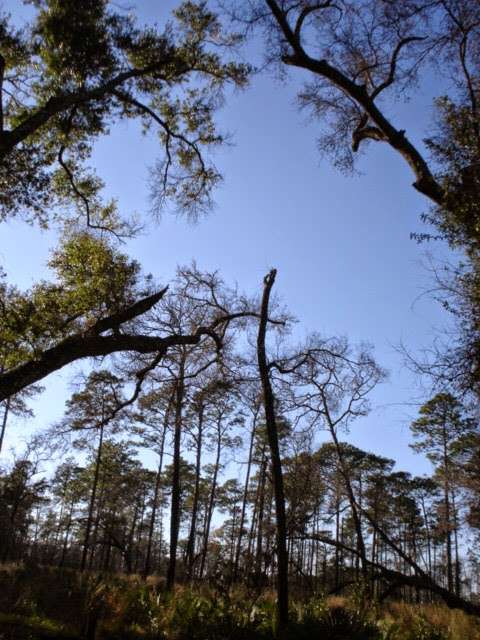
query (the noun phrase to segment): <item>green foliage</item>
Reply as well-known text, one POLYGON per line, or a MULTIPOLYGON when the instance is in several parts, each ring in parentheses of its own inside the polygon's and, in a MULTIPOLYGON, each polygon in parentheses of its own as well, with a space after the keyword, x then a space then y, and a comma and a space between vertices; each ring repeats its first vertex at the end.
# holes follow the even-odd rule
POLYGON ((105 0, 29 0, 36 10, 32 22, 21 31, 15 30, 8 16, 0 16, 0 47, 5 70, 2 94, 4 135, 0 130, 0 220, 16 214, 45 226, 55 220, 81 221, 89 226, 130 236, 136 226, 120 221, 115 202, 102 203, 103 182, 87 165, 97 139, 109 133, 110 128, 120 120, 139 119, 146 128, 154 127, 162 153, 152 177, 156 206, 170 198, 181 211, 194 215, 209 206, 212 189, 221 177, 204 152, 224 140, 214 124, 214 114, 221 101, 223 89, 228 82, 240 87, 246 83, 249 67, 226 59, 226 51, 238 38, 224 32, 218 18, 207 9, 205 2, 186 2, 174 13, 174 20, 162 29, 156 26, 139 27, 132 12, 124 12, 105 0))
POLYGON ((97 317, 117 312, 122 308, 133 302, 137 293, 135 287, 139 279, 140 265, 116 250, 113 245, 106 241, 87 233, 82 233, 66 238, 59 250, 54 251, 49 263, 61 284, 63 295, 62 303, 69 312, 88 313, 97 317))
POLYGON ((411 429, 416 442, 411 446, 415 451, 425 452, 428 458, 436 465, 445 465, 453 458, 455 441, 473 429, 474 423, 463 415, 463 408, 461 404, 455 397, 448 393, 439 393, 423 405, 419 411, 419 418, 412 423, 411 429))
POLYGON ((56 282, 42 281, 25 293, 0 282, 0 294, 1 298, 0 319, 1 358, 4 367, 9 368, 26 358, 47 348, 75 331, 86 330, 99 318, 116 313, 146 292, 141 285, 139 264, 114 248, 111 242, 88 233, 80 233, 65 237, 59 248, 53 252, 49 264, 56 277, 56 282))
POLYGON ((436 100, 437 118, 437 133, 426 141, 434 157, 440 166, 442 185, 446 193, 444 205, 436 207, 430 215, 424 216, 427 221, 434 224, 453 247, 465 249, 469 255, 477 255, 480 248, 480 220, 478 204, 480 199, 480 124, 478 114, 467 101, 455 103, 450 97, 445 96, 436 100))

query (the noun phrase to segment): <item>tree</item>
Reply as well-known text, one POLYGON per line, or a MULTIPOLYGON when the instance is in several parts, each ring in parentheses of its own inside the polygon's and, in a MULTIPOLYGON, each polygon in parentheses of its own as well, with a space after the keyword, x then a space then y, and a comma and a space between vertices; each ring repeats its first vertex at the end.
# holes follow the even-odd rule
POLYGON ((236 582, 238 578, 240 560, 240 556, 242 551, 242 542, 245 531, 247 503, 249 495, 249 490, 251 471, 252 466, 255 440, 257 425, 257 421, 259 416, 261 405, 256 384, 253 388, 253 398, 248 398, 248 388, 246 393, 242 394, 244 402, 250 409, 252 421, 246 473, 245 478, 240 519, 238 530, 238 537, 236 545, 235 558, 232 573, 232 581, 236 582))
POLYGON ((220 380, 215 380, 211 387, 211 427, 210 442, 214 455, 213 465, 209 465, 211 479, 210 483, 208 503, 206 511, 203 538, 203 546, 200 560, 199 577, 202 579, 206 563, 212 518, 216 504, 218 488, 218 479, 222 464, 222 454, 225 449, 232 448, 239 445, 239 440, 230 435, 231 427, 239 422, 239 417, 235 415, 234 395, 230 383, 220 380))
POLYGON ((322 128, 318 147, 342 170, 351 171, 355 165, 355 157, 371 143, 383 142, 403 159, 414 177, 413 187, 428 199, 431 209, 421 217, 433 226, 433 231, 415 235, 419 241, 438 237, 446 239, 452 247, 465 253, 466 259, 456 263, 441 279, 438 296, 453 315, 456 335, 433 347, 425 360, 413 359, 414 369, 429 376, 440 390, 449 384, 456 392, 473 393, 478 401, 480 363, 479 314, 479 281, 480 121, 477 41, 480 35, 480 14, 477 0, 420 1, 348 0, 318 2, 314 0, 252 0, 239 9, 237 3, 226 2, 238 23, 260 25, 266 34, 267 59, 272 65, 297 70, 305 80, 298 96, 299 106, 310 112, 322 128), (438 98, 435 105, 436 121, 424 137, 425 147, 415 144, 389 114, 398 97, 418 90, 419 81, 436 70, 449 79, 449 95, 438 98))
POLYGON ((63 541, 61 545, 61 550, 58 563, 60 567, 66 565, 68 546, 71 540, 71 536, 75 518, 75 511, 81 499, 83 487, 81 481, 81 472, 84 470, 76 464, 72 457, 57 467, 51 485, 51 492, 57 504, 60 503, 60 512, 58 518, 57 543, 63 533, 63 541))
POLYGON ((151 293, 151 286, 140 278, 138 265, 114 249, 110 241, 81 233, 79 238, 67 239, 62 250, 53 256, 52 264, 60 280, 56 285, 42 284, 26 295, 10 289, 7 302, 0 311, 0 332, 5 341, 4 346, 14 359, 11 365, 0 376, 0 402, 75 360, 132 351, 138 354, 153 354, 146 364, 134 373, 138 380, 134 400, 139 394, 144 377, 160 363, 170 350, 197 345, 207 339, 213 342, 219 351, 228 328, 235 320, 237 325, 257 315, 247 299, 238 297, 226 288, 221 296, 218 289, 224 286, 217 274, 203 274, 194 266, 179 272, 180 285, 174 282, 174 294, 166 296, 169 287, 151 293), (173 330, 166 319, 168 306, 174 297, 195 300, 199 311, 198 322, 187 332, 173 330), (96 286, 103 292, 113 292, 106 300, 98 297, 96 286), (163 304, 156 313, 154 307, 163 300, 163 304), (149 322, 140 324, 140 317, 149 322), (202 313, 205 324, 200 323, 202 313), (157 331, 150 329, 153 324, 157 331), (151 312, 155 319, 146 313, 151 312))
POLYGON ((258 368, 263 394, 263 405, 268 439, 275 500, 277 566, 277 635, 282 638, 288 624, 288 562, 287 539, 287 528, 285 506, 285 497, 275 407, 275 399, 269 372, 270 368, 266 352, 266 335, 269 317, 269 306, 271 291, 275 281, 276 270, 272 269, 264 280, 264 289, 261 304, 260 319, 257 340, 257 350, 258 368))
POLYGON ((183 336, 199 332, 199 327, 218 326, 218 330, 202 329, 207 340, 200 339, 190 346, 187 341, 171 349, 170 355, 164 363, 176 388, 174 403, 174 439, 172 473, 172 490, 170 536, 170 551, 169 568, 167 574, 167 589, 173 588, 176 569, 176 555, 178 542, 180 519, 180 496, 181 492, 180 479, 181 444, 184 423, 185 402, 188 396, 188 385, 201 374, 221 364, 237 327, 246 320, 259 315, 248 300, 237 296, 235 292, 228 289, 217 273, 202 273, 193 265, 189 268, 180 268, 174 286, 164 300, 160 312, 156 318, 156 327, 183 336), (226 324, 220 320, 227 312, 229 319, 226 324), (215 348, 212 350, 212 337, 215 348))
POLYGON ((67 413, 64 423, 65 427, 74 432, 89 430, 98 430, 98 444, 96 450, 95 463, 86 524, 80 570, 84 571, 87 567, 87 557, 90 550, 90 539, 93 522, 93 517, 97 496, 97 492, 100 476, 105 429, 107 425, 112 429, 117 430, 121 427, 121 418, 114 412, 118 405, 122 401, 121 382, 118 378, 106 370, 93 372, 89 375, 82 391, 75 393, 67 403, 67 413))
MULTIPOLYGON (((15 28, 7 16, 0 17, 0 192, 0 220, 16 214, 45 225, 59 218, 67 220, 69 232, 84 222, 89 232, 72 235, 51 262, 64 281, 76 283, 81 274, 77 261, 70 278, 56 258, 80 257, 90 244, 87 264, 102 251, 110 261, 99 260, 97 276, 112 270, 127 276, 134 263, 116 254, 101 235, 108 230, 117 235, 130 235, 134 229, 117 214, 115 203, 102 201, 102 181, 86 167, 96 140, 105 135, 115 122, 135 118, 140 120, 146 129, 157 127, 164 154, 155 177, 154 199, 158 205, 172 197, 179 209, 193 216, 209 207, 212 189, 221 176, 205 158, 204 150, 221 143, 224 138, 216 131, 213 116, 226 84, 245 85, 248 67, 225 60, 223 55, 238 38, 224 33, 216 16, 207 10, 205 3, 184 2, 175 13, 175 21, 161 31, 156 27, 139 28, 132 16, 115 10, 106 0, 92 0, 84 3, 38 0, 32 23, 22 31, 15 28)), ((40 284, 26 295, 7 285, 2 272, 0 335, 7 345, 8 357, 0 375, 0 400, 4 400, 75 360, 120 352, 155 353, 159 361, 172 344, 157 336, 130 334, 131 321, 149 311, 165 295, 165 290, 137 291, 114 309, 104 287, 96 295, 101 307, 106 294, 104 314, 86 322, 90 310, 79 289, 63 298, 61 288, 40 284)), ((196 344, 203 330, 192 341, 182 335, 174 344, 196 344)))
POLYGON ((264 25, 268 29, 271 62, 307 71, 308 79, 299 97, 301 105, 312 110, 315 116, 323 119, 325 129, 320 144, 321 149, 332 154, 336 163, 345 168, 352 167, 354 154, 368 141, 384 142, 403 157, 415 177, 414 188, 440 207, 447 206, 446 191, 441 179, 436 177, 421 152, 407 137, 405 131, 395 126, 387 115, 386 96, 409 90, 421 71, 441 60, 443 70, 455 78, 459 96, 466 95, 466 103, 473 120, 478 119, 475 75, 473 71, 476 59, 475 39, 478 33, 478 5, 473 1, 459 2, 413 2, 395 3, 378 0, 361 2, 350 0, 318 2, 308 0, 299 3, 292 0, 261 0, 249 3, 249 19, 264 25))
POLYGON ((33 508, 43 503, 47 484, 43 478, 37 480, 33 479, 37 472, 36 465, 26 457, 15 461, 9 473, 0 477, 0 498, 1 512, 0 521, 2 525, 0 529, 0 557, 2 562, 9 560, 18 560, 25 551, 28 540, 28 530, 32 520, 32 514, 33 508))
POLYGON ((179 209, 195 215, 209 205, 212 188, 221 176, 204 158, 204 150, 222 142, 222 137, 215 129, 213 115, 225 84, 245 85, 248 67, 222 59, 221 53, 237 40, 234 34, 225 34, 218 20, 203 2, 183 2, 174 13, 175 20, 161 29, 155 25, 141 28, 133 16, 115 8, 105 0, 90 0, 84 2, 41 0, 34 3, 36 11, 32 22, 23 30, 17 29, 6 14, 0 18, 2 53, 0 60, 0 219, 19 214, 45 225, 59 213, 59 206, 76 207, 76 218, 84 220, 89 227, 127 233, 132 230, 119 222, 114 202, 103 203, 101 198, 102 182, 86 165, 96 140, 105 135, 115 122, 137 118, 146 130, 156 127, 164 155, 157 168, 155 192, 159 204, 166 197, 173 197, 179 209))
POLYGON ((205 566, 211 520, 215 503, 215 495, 218 475, 221 464, 220 460, 224 447, 231 445, 231 439, 226 435, 229 429, 233 409, 230 396, 232 391, 228 383, 218 376, 219 371, 213 370, 193 381, 195 385, 187 410, 186 423, 186 431, 195 451, 195 484, 192 502, 190 527, 185 555, 187 564, 187 571, 190 578, 194 576, 194 565, 197 557, 195 553, 197 534, 197 523, 200 506, 202 455, 207 448, 216 450, 213 476, 211 485, 209 505, 205 519, 205 526, 203 536, 203 548, 200 554, 199 576, 201 579, 205 566))
MULTIPOLYGON (((472 421, 462 416, 462 407, 458 400, 447 393, 437 395, 422 406, 419 411, 420 417, 412 423, 411 429, 416 442, 411 446, 417 451, 425 453, 431 462, 435 465, 443 491, 443 507, 442 528, 446 539, 447 583, 449 591, 454 591, 454 584, 452 541, 452 531, 456 529, 454 523, 457 518, 453 508, 455 491, 454 470, 456 465, 455 460, 455 445, 459 439, 467 435, 472 429, 472 421)), ((459 579, 457 574, 456 585, 456 592, 458 593, 459 579)))
POLYGON ((136 426, 135 431, 141 438, 141 445, 156 452, 159 458, 155 481, 155 487, 152 502, 151 514, 148 531, 148 538, 144 571, 144 575, 148 576, 150 572, 153 537, 156 521, 160 493, 167 433, 170 424, 175 395, 175 391, 171 386, 164 388, 155 388, 140 397, 138 402, 139 412, 135 416, 135 420, 140 424, 136 426))
MULTIPOLYGON (((368 413, 369 409, 368 395, 384 378, 386 374, 376 363, 368 347, 360 347, 353 351, 345 338, 325 340, 317 336, 312 336, 305 347, 299 351, 304 354, 290 370, 295 386, 292 391, 294 397, 292 401, 297 410, 309 416, 312 428, 325 428, 329 433, 337 455, 339 470, 342 477, 356 533, 358 551, 361 560, 363 577, 366 586, 368 582, 368 562, 363 534, 361 513, 355 495, 350 467, 338 435, 339 430, 347 431, 353 420, 368 413)), ((283 364, 282 369, 286 369, 288 364, 283 364)))

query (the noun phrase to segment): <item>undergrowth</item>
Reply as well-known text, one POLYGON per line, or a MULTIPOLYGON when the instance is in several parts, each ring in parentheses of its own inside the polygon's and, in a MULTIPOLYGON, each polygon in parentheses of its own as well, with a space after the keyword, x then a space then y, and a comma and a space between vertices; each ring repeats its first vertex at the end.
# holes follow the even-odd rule
MULTIPOLYGON (((172 594, 168 594, 151 579, 146 583, 138 577, 83 575, 73 571, 44 568, 0 568, 0 640, 212 640, 272 640, 275 617, 274 595, 268 592, 258 595, 241 588, 220 591, 204 587, 196 589, 180 587, 172 594)), ((366 604, 359 598, 327 598, 316 596, 304 602, 292 602, 290 614, 291 621, 288 638, 296 640, 480 640, 480 623, 477 619, 439 605, 412 605, 393 603, 381 607, 366 604)))

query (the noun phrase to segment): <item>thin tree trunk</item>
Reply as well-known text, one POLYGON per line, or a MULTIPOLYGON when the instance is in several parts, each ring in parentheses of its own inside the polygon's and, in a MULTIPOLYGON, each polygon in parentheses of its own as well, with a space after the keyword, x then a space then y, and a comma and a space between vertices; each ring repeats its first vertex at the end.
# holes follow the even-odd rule
POLYGON ((93 567, 93 561, 97 546, 97 542, 98 532, 99 526, 104 504, 105 488, 105 474, 104 472, 100 485, 100 490, 98 498, 98 503, 94 521, 93 530, 91 537, 90 550, 90 555, 88 564, 88 568, 90 571, 93 567))
POLYGON ((203 548, 202 550, 201 563, 199 573, 199 578, 202 579, 205 567, 207 553, 211 522, 214 509, 216 493, 218 472, 219 470, 222 441, 221 423, 219 420, 218 426, 218 435, 215 461, 211 488, 204 532, 203 548))
MULTIPOLYGON (((340 489, 338 481, 338 474, 335 474, 336 483, 335 510, 335 539, 337 543, 340 541, 340 499, 341 501, 340 493, 340 489)), ((334 585, 336 591, 339 587, 340 551, 339 546, 335 546, 335 558, 334 562, 335 566, 334 581, 334 585)))
POLYGON ((89 547, 92 522, 95 502, 100 470, 104 431, 104 425, 103 414, 102 418, 99 437, 94 475, 94 480, 91 493, 88 513, 81 560, 80 571, 83 572, 86 567, 87 558, 89 547))
POLYGON ((257 412, 254 417, 250 442, 248 461, 244 489, 241 514, 239 528, 232 579, 235 583, 238 578, 238 572, 243 534, 243 530, 245 521, 247 500, 253 454, 254 442, 256 427, 257 412))
POLYGON ((176 387, 176 395, 174 443, 173 454, 172 486, 171 507, 169 561, 166 580, 166 590, 171 591, 175 585, 176 567, 176 559, 180 522, 180 504, 181 498, 180 475, 180 468, 181 460, 180 451, 182 424, 182 416, 183 402, 185 390, 184 376, 185 362, 186 356, 184 352, 181 357, 176 387))
POLYGON ((461 564, 459 555, 458 532, 458 519, 456 503, 455 498, 455 494, 456 493, 452 492, 452 504, 454 527, 454 537, 455 559, 455 592, 457 596, 461 596, 461 564))
POLYGON ((162 436, 161 439, 159 455, 159 462, 156 476, 154 493, 151 516, 149 525, 146 556, 144 570, 144 576, 147 577, 150 571, 152 546, 156 517, 158 506, 158 498, 160 489, 161 477, 163 462, 165 441, 167 432, 171 407, 174 398, 171 398, 168 404, 165 412, 162 436))
POLYGON ((342 450, 336 434, 335 428, 331 422, 329 414, 327 414, 327 418, 329 425, 329 430, 333 440, 339 464, 341 474, 344 480, 347 494, 352 514, 353 521, 357 537, 357 543, 359 554, 361 561, 363 579, 367 588, 368 583, 368 564, 360 517, 358 511, 354 493, 350 478, 345 465, 342 450))
POLYGON ((204 405, 201 400, 198 410, 198 427, 196 447, 195 482, 192 509, 192 515, 190 528, 186 551, 186 555, 188 571, 188 576, 191 580, 193 573, 193 569, 195 557, 195 544, 197 524, 197 519, 200 489, 201 460, 203 439, 203 429, 204 405))
POLYGON ((140 513, 139 525, 137 529, 137 540, 135 552, 134 573, 138 573, 138 568, 140 557, 140 551, 141 543, 142 539, 144 518, 146 506, 146 491, 144 491, 142 499, 142 504, 141 508, 140 513))
POLYGON ((267 328, 270 296, 276 275, 276 270, 272 269, 264 280, 264 289, 261 306, 261 312, 257 342, 257 350, 258 368, 262 386, 265 417, 271 460, 271 466, 275 501, 276 523, 277 563, 277 609, 276 632, 277 636, 283 636, 288 624, 288 565, 287 534, 284 489, 275 410, 275 401, 269 373, 269 367, 267 361, 265 341, 267 328))
POLYGON ((450 521, 451 516, 450 503, 450 498, 449 494, 450 490, 449 483, 449 469, 447 443, 447 436, 445 422, 443 426, 444 472, 444 502, 445 510, 444 521, 446 537, 447 570, 447 587, 449 591, 453 592, 454 588, 453 572, 452 551, 451 524, 450 521))
POLYGON ((139 510, 138 506, 138 502, 136 502, 135 505, 132 519, 132 523, 129 531, 124 549, 123 555, 126 573, 128 574, 132 573, 133 569, 133 545, 134 537, 136 529, 139 510))
POLYGON ((73 520, 73 511, 74 503, 73 498, 70 504, 69 514, 65 532, 64 539, 62 547, 62 552, 61 557, 59 563, 59 567, 63 567, 65 562, 69 535, 73 520))
POLYGON ((266 474, 266 461, 265 454, 263 451, 262 456, 260 471, 258 501, 257 526, 257 536, 255 554, 255 574, 257 583, 259 583, 261 574, 262 564, 263 542, 263 530, 264 512, 265 496, 266 474))
POLYGON ((257 525, 258 515, 258 505, 260 485, 258 481, 255 494, 255 498, 252 511, 250 528, 248 536, 248 543, 246 556, 249 564, 253 556, 254 542, 255 538, 257 525))

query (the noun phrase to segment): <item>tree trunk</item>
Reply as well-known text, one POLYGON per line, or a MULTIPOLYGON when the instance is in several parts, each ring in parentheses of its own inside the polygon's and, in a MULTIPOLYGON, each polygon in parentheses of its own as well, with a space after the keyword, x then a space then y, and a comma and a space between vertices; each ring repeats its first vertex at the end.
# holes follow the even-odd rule
POLYGON ((186 551, 186 555, 189 580, 193 575, 193 569, 195 557, 195 545, 197 521, 200 487, 201 461, 203 438, 203 427, 204 405, 201 401, 198 411, 198 429, 196 446, 195 480, 194 492, 192 508, 192 515, 188 541, 186 551))
POLYGON ((69 514, 64 536, 64 541, 63 541, 61 557, 59 563, 58 567, 63 567, 65 563, 66 555, 68 546, 68 542, 70 530, 73 522, 73 517, 74 501, 72 498, 70 505, 69 514))
POLYGON ((368 585, 368 563, 360 518, 357 507, 357 503, 355 497, 351 481, 345 465, 343 456, 340 444, 338 440, 334 426, 329 422, 329 430, 333 440, 339 464, 340 472, 344 480, 347 494, 352 514, 353 521, 357 537, 357 544, 359 553, 357 557, 361 558, 362 574, 366 589, 368 585))
POLYGON ((103 509, 104 505, 105 491, 105 481, 106 483, 105 473, 104 473, 101 480, 100 485, 100 489, 97 502, 97 507, 95 516, 93 524, 93 530, 91 535, 90 550, 90 555, 88 565, 88 570, 92 570, 93 566, 94 557, 96 552, 97 544, 98 532, 103 509))
POLYGON ((284 491, 282 469, 279 447, 278 434, 275 412, 275 401, 268 368, 265 342, 267 328, 270 296, 276 275, 276 270, 272 269, 264 280, 264 289, 261 306, 261 312, 257 342, 257 352, 258 366, 262 387, 266 426, 270 451, 276 516, 277 572, 277 609, 276 632, 278 637, 283 636, 288 624, 288 565, 287 534, 284 491))
POLYGON ((452 508, 453 512, 454 532, 455 563, 455 592, 457 596, 461 596, 461 565, 459 553, 458 532, 458 518, 456 502, 455 498, 455 494, 452 490, 452 508))
POLYGON ((247 500, 248 498, 248 492, 253 454, 254 440, 255 435, 257 414, 255 414, 253 423, 249 450, 249 454, 246 474, 243 497, 242 506, 237 543, 232 579, 235 583, 238 578, 238 572, 241 550, 241 546, 243 535, 243 530, 245 522, 247 500))
POLYGON ((99 437, 94 475, 94 480, 90 500, 85 534, 83 546, 80 570, 81 572, 85 571, 89 546, 93 515, 100 470, 104 430, 104 420, 102 414, 102 418, 99 437))
POLYGON ((182 424, 182 412, 185 389, 184 377, 185 363, 186 356, 184 352, 180 360, 178 376, 176 386, 176 395, 174 443, 173 456, 172 484, 171 507, 170 534, 169 561, 166 580, 166 590, 171 591, 174 587, 176 571, 176 557, 178 542, 180 519, 180 502, 181 498, 180 475, 180 468, 181 460, 180 451, 182 424))
POLYGON ((218 474, 220 462, 221 448, 222 444, 221 439, 221 422, 217 424, 218 430, 218 436, 216 454, 210 494, 206 518, 204 533, 203 547, 199 575, 200 580, 203 576, 207 555, 211 521, 214 509, 218 474))
POLYGON ((168 404, 165 412, 162 436, 161 439, 159 455, 159 462, 156 476, 154 494, 151 515, 149 525, 147 546, 144 570, 144 576, 146 577, 150 574, 151 556, 152 546, 156 517, 158 506, 158 501, 163 463, 164 450, 166 434, 168 427, 171 406, 173 399, 172 397, 168 404))
POLYGON ((446 537, 447 572, 447 583, 449 591, 453 592, 454 588, 452 552, 452 547, 451 524, 450 520, 451 516, 450 499, 449 472, 448 449, 448 436, 446 430, 445 422, 443 425, 443 454, 444 458, 443 462, 444 468, 444 505, 445 511, 444 518, 444 522, 446 537))
POLYGON ((263 528, 264 514, 265 496, 266 474, 266 462, 265 453, 262 451, 262 459, 260 469, 258 500, 257 527, 257 534, 255 554, 255 578, 257 583, 259 585, 262 568, 263 538, 263 528))

